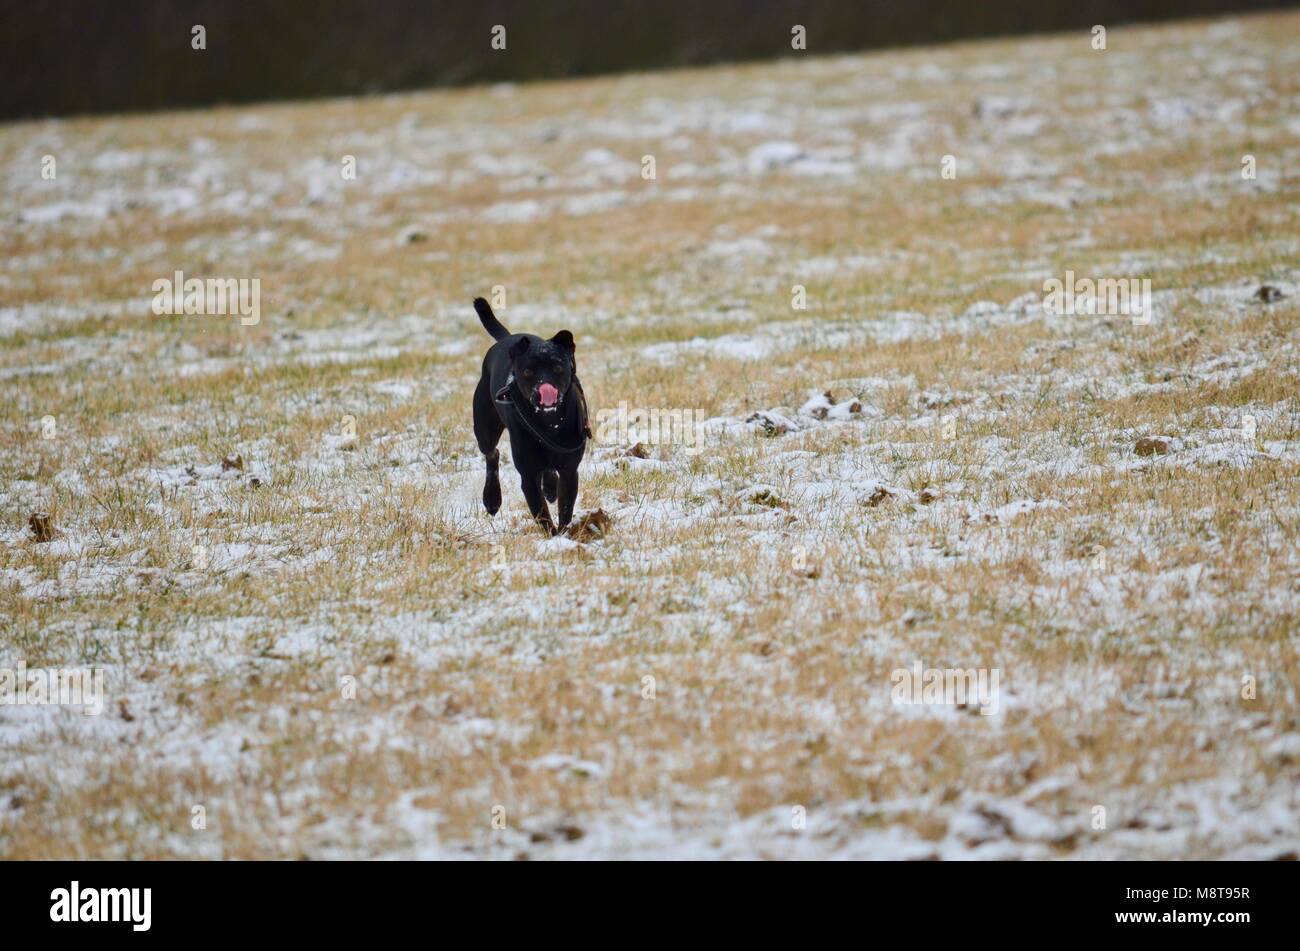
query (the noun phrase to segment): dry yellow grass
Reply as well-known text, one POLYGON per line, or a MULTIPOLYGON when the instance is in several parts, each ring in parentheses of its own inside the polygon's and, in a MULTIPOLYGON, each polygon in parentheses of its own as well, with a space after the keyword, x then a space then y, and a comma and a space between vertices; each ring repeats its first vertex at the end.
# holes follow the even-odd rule
POLYGON ((1081 35, 374 99, 13 125, 0 129, 0 252, 0 666, 106 666, 110 683, 105 714, 0 706, 0 857, 630 856, 1265 857, 1297 850, 1300 413, 1296 395, 1300 14, 1113 30, 1105 53, 1081 35), (469 401, 486 339, 468 304, 503 284, 508 326, 547 334, 570 327, 591 405, 697 410, 728 422, 703 454, 663 445, 644 462, 599 445, 584 464, 579 509, 611 512, 613 532, 587 545, 544 540, 529 524, 512 471, 496 521, 480 511, 481 464, 469 427, 469 401), (152 316, 152 282, 174 273, 261 279, 262 320, 152 316), (1065 275, 1152 279, 1157 320, 1042 315, 1043 280, 1065 275), (923 666, 1000 670, 1000 713, 892 704, 891 671, 923 666), (862 411, 821 420, 799 408, 827 388, 862 411), (42 545, 25 528, 33 510, 51 511, 61 535, 42 545), (752 413, 780 413, 795 430, 765 435, 752 413), (1138 437, 1166 438, 1169 454, 1137 457, 1138 437), (1265 282, 1288 294, 1272 304, 1252 297, 1265 282), (807 288, 807 310, 791 309, 794 284, 807 288), (356 156, 356 181, 338 174, 344 155, 356 156), (59 162, 55 181, 40 179, 45 154, 59 162))

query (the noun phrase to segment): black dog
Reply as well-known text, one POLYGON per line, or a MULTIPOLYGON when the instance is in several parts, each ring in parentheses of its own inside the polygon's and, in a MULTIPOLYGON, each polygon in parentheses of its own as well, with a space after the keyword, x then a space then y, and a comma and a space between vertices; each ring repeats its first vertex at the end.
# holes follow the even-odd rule
POLYGON ((486 477, 482 500, 489 515, 495 515, 501 504, 497 445, 503 430, 509 429, 512 460, 521 477, 521 487, 532 516, 552 535, 570 524, 578 489, 578 470, 590 433, 585 398, 576 373, 574 336, 567 329, 546 340, 530 334, 513 334, 498 321, 486 300, 477 297, 473 304, 485 329, 497 342, 486 352, 473 403, 474 434, 486 461, 486 477), (559 527, 553 524, 547 503, 558 499, 559 527))

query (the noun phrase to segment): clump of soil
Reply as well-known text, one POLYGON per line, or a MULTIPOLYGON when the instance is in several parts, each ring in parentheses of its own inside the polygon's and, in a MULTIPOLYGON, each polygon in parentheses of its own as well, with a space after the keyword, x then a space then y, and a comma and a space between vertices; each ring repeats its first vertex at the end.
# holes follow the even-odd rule
POLYGON ((1144 437, 1137 440, 1135 447, 1135 451, 1137 455, 1147 457, 1157 455, 1163 455, 1169 452, 1169 444, 1166 440, 1148 437, 1144 437))
POLYGON ((53 540, 55 533, 54 522, 51 513, 39 512, 31 515, 29 519, 29 527, 37 543, 45 543, 53 540))
POLYGON ((790 508, 790 504, 781 498, 769 489, 763 488, 752 493, 749 498, 750 502, 770 508, 781 508, 786 509, 790 508))
POLYGON ((870 507, 876 507, 888 500, 893 498, 894 494, 882 486, 877 486, 870 496, 866 499, 865 504, 870 507))
POLYGON ((612 518, 599 508, 582 516, 569 525, 565 533, 571 539, 582 542, 586 542, 605 537, 612 524, 612 518))

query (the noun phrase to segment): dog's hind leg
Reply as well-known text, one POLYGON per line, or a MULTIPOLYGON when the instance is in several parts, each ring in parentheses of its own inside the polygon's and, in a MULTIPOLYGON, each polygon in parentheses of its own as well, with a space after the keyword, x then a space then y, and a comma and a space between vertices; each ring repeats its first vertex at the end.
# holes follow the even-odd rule
POLYGON ((473 403, 474 430, 478 445, 485 458, 486 473, 482 499, 488 515, 495 515, 500 508, 502 499, 499 478, 499 451, 496 447, 505 428, 494 406, 486 379, 481 378, 475 392, 473 403))
POLYGON ((557 499, 559 482, 558 472, 554 469, 543 471, 542 480, 543 495, 549 503, 555 503, 557 499))

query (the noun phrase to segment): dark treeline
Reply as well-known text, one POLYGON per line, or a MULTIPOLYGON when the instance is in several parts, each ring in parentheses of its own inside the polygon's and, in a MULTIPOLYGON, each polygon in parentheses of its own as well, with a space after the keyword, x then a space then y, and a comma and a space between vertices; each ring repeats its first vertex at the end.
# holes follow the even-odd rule
POLYGON ((429 86, 576 76, 788 55, 793 24, 806 26, 809 53, 815 54, 951 40, 1219 14, 1295 5, 1277 0, 897 0, 651 0, 480 0, 476 2, 405 0, 0 0, 0 118, 143 110, 259 100, 361 94, 429 86), (491 49, 491 30, 497 23, 506 26, 506 51, 491 49), (198 23, 206 28, 206 50, 191 49, 191 29, 198 23))

